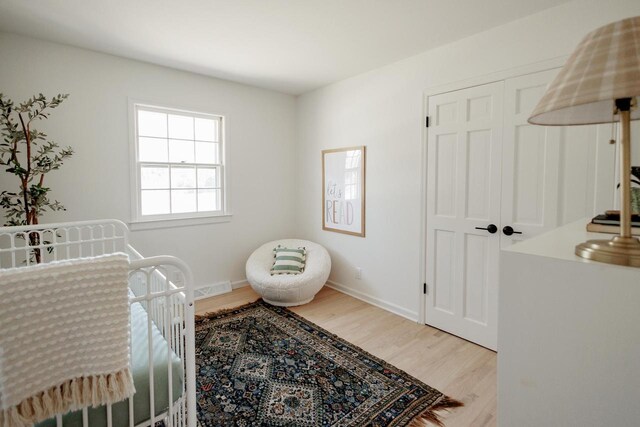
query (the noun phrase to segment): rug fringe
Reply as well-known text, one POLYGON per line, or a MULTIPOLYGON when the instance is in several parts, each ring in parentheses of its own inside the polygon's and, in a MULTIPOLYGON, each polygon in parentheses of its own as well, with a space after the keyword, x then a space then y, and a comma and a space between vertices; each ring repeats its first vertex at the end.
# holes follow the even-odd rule
POLYGON ((258 298, 257 300, 238 306, 230 308, 226 308, 215 311, 209 312, 199 315, 195 315, 195 321, 198 322, 213 318, 233 312, 237 310, 248 308, 260 302, 262 302, 262 298, 258 298))
POLYGON ((455 400, 444 395, 440 400, 416 417, 409 425, 409 427, 423 427, 427 426, 431 423, 440 427, 444 427, 444 424, 441 418, 440 414, 436 414, 436 411, 446 411, 453 408, 464 406, 462 402, 455 400))

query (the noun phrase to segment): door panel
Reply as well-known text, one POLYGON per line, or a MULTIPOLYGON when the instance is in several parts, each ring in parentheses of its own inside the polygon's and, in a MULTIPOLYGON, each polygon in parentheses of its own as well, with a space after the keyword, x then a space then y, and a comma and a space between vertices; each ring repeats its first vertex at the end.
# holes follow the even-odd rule
POLYGON ((616 159, 616 147, 607 143, 611 138, 611 124, 565 127, 561 129, 560 178, 559 211, 560 225, 572 222, 585 217, 592 217, 614 207, 614 195, 616 179, 614 175, 616 159))
POLYGON ((492 135, 490 130, 485 130, 470 131, 467 135, 466 145, 467 159, 466 182, 466 218, 486 221, 490 221, 490 200, 486 197, 491 191, 491 178, 490 173, 485 166, 490 163, 491 149, 491 141, 492 135))
POLYGON ((513 175, 513 206, 508 206, 512 211, 512 219, 510 223, 522 225, 527 224, 539 226, 544 225, 544 215, 543 211, 545 190, 545 145, 544 145, 546 133, 543 128, 526 125, 518 125, 515 129, 513 144, 513 165, 510 171, 513 175))
POLYGON ((499 236, 477 228, 499 223, 501 142, 503 82, 499 82, 435 96, 429 98, 429 111, 433 125, 428 129, 427 254, 427 272, 430 290, 427 295, 427 323, 490 348, 496 349, 496 324, 499 236))
POLYGON ((454 262, 455 258, 455 232, 440 230, 435 230, 433 234, 434 246, 434 255, 435 259, 433 271, 434 275, 433 282, 433 292, 434 308, 453 315, 454 311, 453 295, 454 295, 453 285, 455 278, 456 267, 454 262))
POLYGON ((436 201, 435 199, 436 213, 440 216, 455 217, 456 211, 456 202, 455 198, 456 192, 456 143, 456 134, 444 134, 442 135, 437 135, 435 140, 436 172, 436 201))
POLYGON ((488 273, 487 263, 490 258, 488 239, 484 236, 480 236, 469 234, 465 234, 465 267, 463 281, 464 307, 463 315, 466 320, 473 321, 483 326, 487 326, 488 319, 487 304, 487 300, 489 292, 488 273))

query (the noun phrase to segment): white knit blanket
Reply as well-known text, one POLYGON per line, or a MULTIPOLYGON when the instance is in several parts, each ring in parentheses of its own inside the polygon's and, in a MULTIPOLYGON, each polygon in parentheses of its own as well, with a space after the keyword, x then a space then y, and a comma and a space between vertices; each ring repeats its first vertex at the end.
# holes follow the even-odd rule
POLYGON ((117 402, 132 396, 135 391, 130 369, 128 279, 129 262, 126 254, 119 253, 102 256, 54 262, 32 266, 0 270, 0 427, 28 426, 57 414, 85 407, 117 402))

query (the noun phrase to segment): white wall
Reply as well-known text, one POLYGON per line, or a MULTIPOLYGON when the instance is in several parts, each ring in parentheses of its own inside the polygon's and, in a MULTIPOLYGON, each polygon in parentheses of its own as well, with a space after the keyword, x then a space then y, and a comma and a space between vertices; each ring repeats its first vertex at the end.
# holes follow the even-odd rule
MULTIPOLYGON (((182 257, 193 269, 197 284, 209 284, 227 280, 245 279, 244 262, 253 249, 267 240, 294 235, 294 186, 291 179, 294 174, 295 120, 295 100, 291 96, 103 54, 0 32, 0 91, 15 101, 20 101, 40 92, 48 96, 69 92, 69 97, 41 128, 62 145, 71 145, 77 153, 58 171, 52 172, 46 183, 53 188, 52 195, 66 206, 68 211, 44 216, 45 222, 113 218, 130 221, 130 200, 128 118, 128 97, 159 104, 222 114, 227 118, 227 139, 229 154, 229 189, 232 201, 233 218, 231 222, 160 230, 138 231, 132 234, 132 244, 146 256, 168 254, 182 257)), ((3 171, 0 175, 0 189, 18 188, 17 180, 3 171)))
POLYGON ((424 122, 423 91, 428 88, 567 55, 587 32, 611 21, 640 14, 640 3, 636 0, 616 0, 610 1, 587 0, 572 2, 474 36, 337 83, 298 97, 298 187, 297 212, 300 237, 316 241, 328 248, 333 260, 332 279, 354 294, 376 301, 409 317, 417 318, 419 305, 421 145, 424 122), (321 149, 355 145, 367 145, 367 238, 361 238, 321 231, 321 149), (362 280, 355 279, 355 266, 363 269, 362 280))

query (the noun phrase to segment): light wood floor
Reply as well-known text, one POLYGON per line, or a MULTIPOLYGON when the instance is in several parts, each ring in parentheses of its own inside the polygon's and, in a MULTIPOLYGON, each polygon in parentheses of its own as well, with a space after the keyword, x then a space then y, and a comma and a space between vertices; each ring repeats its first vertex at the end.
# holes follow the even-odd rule
MULTIPOLYGON (((401 369, 451 397, 463 402, 465 406, 443 416, 447 427, 496 426, 496 353, 439 330, 413 322, 332 289, 324 287, 311 303, 291 309, 296 313, 401 369)), ((258 295, 248 286, 226 294, 198 301, 196 305, 196 313, 200 314, 238 306, 258 299, 258 295)))

